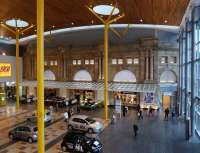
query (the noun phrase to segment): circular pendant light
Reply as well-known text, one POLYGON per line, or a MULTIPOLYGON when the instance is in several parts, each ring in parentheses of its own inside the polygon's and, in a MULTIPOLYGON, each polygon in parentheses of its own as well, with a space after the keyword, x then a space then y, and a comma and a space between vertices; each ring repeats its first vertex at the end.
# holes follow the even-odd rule
POLYGON ((11 27, 20 28, 24 28, 30 25, 29 24, 29 23, 23 20, 17 19, 10 19, 8 20, 4 23, 7 23, 5 24, 11 27))
POLYGON ((113 7, 115 6, 107 5, 96 5, 98 6, 94 6, 93 9, 97 14, 104 15, 110 15, 112 11, 114 9, 113 13, 112 15, 116 15, 120 13, 118 12, 120 12, 118 8, 113 9, 115 8, 113 7))

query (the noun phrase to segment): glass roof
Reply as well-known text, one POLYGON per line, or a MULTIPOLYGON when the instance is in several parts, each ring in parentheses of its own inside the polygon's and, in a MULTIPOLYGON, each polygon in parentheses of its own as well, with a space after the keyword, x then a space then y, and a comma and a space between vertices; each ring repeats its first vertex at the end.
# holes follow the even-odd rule
MULTIPOLYGON (((49 81, 45 81, 45 87, 54 88, 62 88, 71 89, 88 90, 104 90, 104 83, 102 82, 67 82, 49 81)), ((157 89, 158 85, 154 84, 141 84, 127 83, 123 83, 111 82, 110 84, 109 82, 108 89, 110 91, 116 91, 133 92, 151 92, 155 93, 157 89)), ((24 81, 22 84, 22 86, 29 86, 36 87, 37 85, 36 81, 24 81)))

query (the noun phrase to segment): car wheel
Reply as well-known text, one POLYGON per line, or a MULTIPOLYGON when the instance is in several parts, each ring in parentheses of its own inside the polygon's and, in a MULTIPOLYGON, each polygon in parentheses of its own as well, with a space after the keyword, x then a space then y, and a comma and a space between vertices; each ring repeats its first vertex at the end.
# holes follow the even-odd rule
POLYGON ((33 143, 33 139, 32 138, 28 138, 28 142, 31 143, 33 143))
POLYGON ((89 128, 88 131, 88 133, 92 134, 93 133, 93 129, 89 128))
POLYGON ((70 131, 74 130, 73 129, 72 125, 68 125, 68 130, 70 131))
POLYGON ((63 152, 66 152, 67 151, 67 147, 66 146, 62 146, 62 148, 61 148, 63 152))
POLYGON ((9 137, 11 140, 14 140, 14 135, 12 134, 10 134, 9 137))

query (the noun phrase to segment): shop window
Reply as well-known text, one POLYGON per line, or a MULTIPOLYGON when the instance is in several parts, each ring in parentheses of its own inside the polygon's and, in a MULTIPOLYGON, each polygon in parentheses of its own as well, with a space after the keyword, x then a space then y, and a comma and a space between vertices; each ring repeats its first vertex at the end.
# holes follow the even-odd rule
POLYGON ((133 62, 135 63, 133 64, 139 64, 139 58, 134 58, 133 62))
POLYGON ((117 64, 117 59, 112 59, 112 64, 115 65, 117 64))
POLYGON ((77 64, 80 65, 81 65, 81 60, 77 60, 77 64))
POLYGON ((91 59, 90 62, 91 65, 94 65, 94 59, 91 59))
POLYGON ((175 57, 170 57, 170 59, 169 63, 174 64, 178 63, 177 62, 177 58, 175 57))
POLYGON ((51 67, 52 66, 54 65, 54 61, 52 59, 50 62, 51 67))
POLYGON ((88 65, 89 64, 89 60, 85 60, 85 64, 88 65))
POLYGON ((54 62, 55 67, 56 66, 58 65, 57 60, 54 61, 54 62))
POLYGON ((163 64, 169 63, 168 62, 167 60, 169 59, 165 56, 162 56, 160 59, 160 63, 163 64))
POLYGON ((74 60, 72 61, 73 65, 77 65, 77 60, 74 60))
POLYGON ((129 58, 127 60, 127 64, 133 64, 133 59, 129 58))
POLYGON ((118 64, 121 64, 119 65, 123 64, 123 59, 118 59, 118 64))

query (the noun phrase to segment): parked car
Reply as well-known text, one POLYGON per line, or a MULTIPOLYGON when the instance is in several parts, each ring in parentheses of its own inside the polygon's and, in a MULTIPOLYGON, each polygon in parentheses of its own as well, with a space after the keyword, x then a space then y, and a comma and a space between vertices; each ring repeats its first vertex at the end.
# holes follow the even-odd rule
POLYGON ((20 102, 24 104, 28 103, 27 102, 27 98, 26 95, 22 95, 21 97, 20 95, 20 102))
POLYGON ((8 135, 11 140, 21 140, 28 141, 30 143, 34 143, 32 142, 37 141, 38 134, 37 131, 37 127, 33 124, 24 124, 26 125, 21 125, 17 127, 16 127, 10 131, 9 130, 9 134, 8 135))
POLYGON ((69 102, 69 105, 74 105, 78 102, 77 99, 71 99, 67 102, 69 102))
POLYGON ((88 153, 100 153, 102 150, 102 144, 97 139, 93 138, 86 137, 83 133, 72 132, 68 132, 64 137, 63 140, 61 144, 61 148, 63 152, 65 152, 69 150, 77 152, 88 153))
POLYGON ((68 128, 70 130, 77 130, 84 131, 90 133, 100 133, 104 128, 103 124, 99 122, 92 118, 85 115, 74 115, 69 119, 68 128))
POLYGON ((82 109, 91 110, 92 110, 103 107, 103 102, 102 101, 99 101, 95 102, 91 102, 81 103, 80 106, 82 109))

